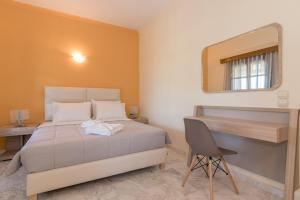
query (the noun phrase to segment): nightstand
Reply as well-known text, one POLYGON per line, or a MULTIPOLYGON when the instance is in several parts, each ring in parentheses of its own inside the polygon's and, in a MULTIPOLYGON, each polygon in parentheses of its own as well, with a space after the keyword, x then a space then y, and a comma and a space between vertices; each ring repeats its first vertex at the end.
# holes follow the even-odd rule
POLYGON ((23 127, 16 127, 11 125, 3 126, 0 127, 0 137, 5 137, 6 141, 5 144, 6 142, 5 152, 0 155, 0 161, 8 160, 12 159, 15 154, 19 151, 28 140, 34 131, 38 124, 28 124, 23 127))
POLYGON ((149 124, 149 122, 148 118, 140 116, 140 117, 135 118, 133 119, 134 121, 146 124, 149 124))

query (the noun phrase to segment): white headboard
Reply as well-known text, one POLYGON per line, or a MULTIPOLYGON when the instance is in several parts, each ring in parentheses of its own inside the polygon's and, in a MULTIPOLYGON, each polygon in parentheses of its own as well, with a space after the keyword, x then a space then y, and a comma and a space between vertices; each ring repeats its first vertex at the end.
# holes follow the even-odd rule
POLYGON ((94 88, 90 88, 68 87, 50 87, 46 86, 45 89, 45 120, 47 121, 52 120, 52 103, 55 102, 80 102, 89 101, 93 99, 98 101, 105 100, 120 100, 120 89, 116 89, 94 88))

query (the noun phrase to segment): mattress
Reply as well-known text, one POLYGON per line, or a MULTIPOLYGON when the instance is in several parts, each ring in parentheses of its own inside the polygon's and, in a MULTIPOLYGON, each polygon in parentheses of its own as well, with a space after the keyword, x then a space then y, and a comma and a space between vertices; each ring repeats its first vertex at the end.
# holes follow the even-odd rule
POLYGON ((20 153, 21 162, 24 167, 29 173, 44 171, 89 162, 140 152, 164 147, 166 143, 166 133, 162 129, 136 122, 132 120, 126 121, 116 121, 112 123, 119 123, 124 125, 124 129, 114 135, 110 136, 86 135, 84 129, 80 127, 80 123, 60 124, 43 124, 35 131, 30 139, 22 149, 20 153))

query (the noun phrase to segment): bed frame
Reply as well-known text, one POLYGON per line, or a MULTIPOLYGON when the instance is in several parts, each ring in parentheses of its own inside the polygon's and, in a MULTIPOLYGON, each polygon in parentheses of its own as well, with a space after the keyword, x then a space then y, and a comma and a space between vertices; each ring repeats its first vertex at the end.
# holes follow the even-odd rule
MULTIPOLYGON (((106 177, 152 166, 159 165, 160 169, 164 169, 167 152, 166 147, 157 149, 120 156, 107 159, 70 166, 51 170, 27 174, 27 180, 26 191, 27 195, 30 200, 37 200, 38 194, 45 192, 70 186, 95 180, 106 177)), ((45 120, 47 121, 52 119, 51 103, 55 101, 62 102, 77 102, 88 101, 92 99, 97 100, 120 100, 120 89, 86 88, 53 87, 45 87, 45 120)))

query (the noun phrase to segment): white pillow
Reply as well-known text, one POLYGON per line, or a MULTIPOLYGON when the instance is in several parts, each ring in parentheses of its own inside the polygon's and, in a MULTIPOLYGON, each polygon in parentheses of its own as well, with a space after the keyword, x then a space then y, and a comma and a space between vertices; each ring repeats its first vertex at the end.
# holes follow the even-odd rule
POLYGON ((99 103, 121 103, 121 101, 120 100, 112 101, 97 101, 92 99, 91 101, 92 103, 92 118, 95 119, 96 119, 97 113, 96 104, 99 103))
POLYGON ((90 102, 76 103, 59 103, 55 102, 54 104, 53 102, 53 122, 57 122, 76 121, 83 121, 90 120, 91 116, 91 104, 90 102))
POLYGON ((125 103, 109 102, 101 102, 97 101, 99 102, 95 102, 96 112, 95 120, 107 121, 122 120, 128 120, 125 110, 125 103))

